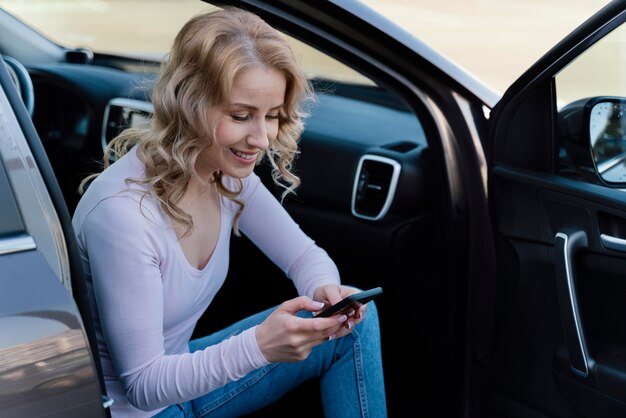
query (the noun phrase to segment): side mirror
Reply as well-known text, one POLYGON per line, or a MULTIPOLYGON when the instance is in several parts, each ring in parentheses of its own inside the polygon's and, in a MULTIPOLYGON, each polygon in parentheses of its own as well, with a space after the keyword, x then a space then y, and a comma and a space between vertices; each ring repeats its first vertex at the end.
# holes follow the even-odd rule
POLYGON ((587 137, 596 173, 605 184, 611 186, 624 186, 626 180, 626 98, 610 97, 598 97, 589 100, 586 104, 583 113, 583 126, 587 131, 587 137))
POLYGON ((609 187, 626 188, 626 97, 606 96, 597 96, 580 99, 570 103, 560 109, 557 115, 557 129, 559 149, 559 173, 578 178, 585 181, 602 184, 609 187))

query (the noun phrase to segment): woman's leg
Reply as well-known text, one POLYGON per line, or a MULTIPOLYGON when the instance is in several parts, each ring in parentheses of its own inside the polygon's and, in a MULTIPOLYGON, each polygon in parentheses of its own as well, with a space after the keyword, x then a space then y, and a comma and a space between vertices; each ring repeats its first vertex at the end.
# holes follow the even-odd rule
POLYGON ((357 325, 354 331, 349 335, 336 341, 335 353, 332 359, 332 363, 321 376, 321 392, 324 410, 326 417, 386 417, 386 402, 381 352, 379 324, 377 309, 374 302, 369 302, 364 321, 357 325))
POLYGON ((157 414, 152 417, 154 418, 189 418, 193 417, 192 412, 192 406, 191 402, 188 402, 180 404, 172 405, 168 407, 164 410, 157 414))
MULTIPOLYGON (((314 348, 308 358, 302 362, 282 363, 273 363, 250 373, 239 380, 228 384, 192 401, 193 409, 196 417, 236 417, 258 410, 276 401, 295 387, 312 378, 321 377, 321 390, 324 410, 327 417, 386 417, 386 410, 384 385, 380 349, 380 338, 377 311, 373 302, 370 302, 364 319, 351 334, 345 337, 327 342, 314 348)), ((190 349, 194 351, 217 343, 263 321, 274 309, 270 309, 245 319, 223 330, 211 335, 191 342, 190 349)), ((302 316, 311 314, 303 311, 302 316)))

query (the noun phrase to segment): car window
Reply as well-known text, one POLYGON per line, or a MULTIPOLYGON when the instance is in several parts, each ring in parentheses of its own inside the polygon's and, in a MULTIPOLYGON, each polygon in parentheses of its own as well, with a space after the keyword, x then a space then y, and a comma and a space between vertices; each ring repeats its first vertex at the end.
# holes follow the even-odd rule
MULTIPOLYGON (((508 86, 545 52, 591 14, 606 4, 609 0, 578 0, 542 2, 525 2, 518 0, 483 0, 477 1, 455 0, 361 0, 364 4, 382 14, 475 75, 497 91, 504 92, 508 86), (484 58, 490 56, 507 57, 495 62, 484 58)), ((137 56, 162 57, 177 31, 191 15, 215 7, 197 0, 84 0, 78 1, 56 0, 0 0, 0 6, 56 42, 70 48, 87 47, 99 52, 137 56)), ((327 78, 337 77, 344 81, 347 72, 353 81, 368 82, 345 67, 329 66, 326 60, 308 60, 308 53, 303 53, 304 64, 312 72, 327 78)))
POLYGON ((605 95, 612 96, 626 96, 626 28, 622 25, 607 35, 578 57, 560 72, 556 78, 556 84, 557 104, 559 108, 582 98, 605 95))
POLYGON ((310 78, 319 78, 327 80, 360 85, 374 85, 374 82, 349 67, 304 43, 294 39, 292 37, 288 37, 293 48, 300 57, 302 65, 310 78))
POLYGON ((69 48, 89 48, 97 52, 135 56, 139 55, 160 58, 165 54, 177 32, 190 17, 203 11, 216 8, 208 4, 197 0, 158 1, 150 0, 99 1, 33 0, 26 1, 0 0, 0 7, 12 14, 56 43, 69 48))
POLYGON ((562 175, 573 176, 594 183, 600 182, 605 185, 624 183, 626 176, 625 162, 626 158, 626 118, 624 113, 626 106, 626 28, 621 25, 601 39, 559 72, 555 78, 558 113, 557 130, 559 141, 559 171, 562 175))
POLYGON ((360 0, 382 14, 471 73, 497 91, 502 93, 526 70, 553 46, 595 12, 607 4, 609 0, 553 0, 549 1, 499 0, 410 0, 360 0))
MULTIPOLYGON (((56 43, 68 48, 88 48, 95 52, 161 61, 169 49, 176 34, 187 20, 194 15, 217 7, 197 0, 179 0, 171 2, 148 0, 102 1, 89 1, 73 2, 50 0, 35 0, 26 2, 6 0, 0 0, 0 6, 56 43)), ((337 61, 292 38, 287 36, 310 77, 355 84, 372 85, 371 81, 337 61)))

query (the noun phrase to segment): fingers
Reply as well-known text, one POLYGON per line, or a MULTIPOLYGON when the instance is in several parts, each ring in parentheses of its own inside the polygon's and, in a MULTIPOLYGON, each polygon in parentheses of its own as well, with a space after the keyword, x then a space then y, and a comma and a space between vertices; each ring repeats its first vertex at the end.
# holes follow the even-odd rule
POLYGON ((326 318, 307 318, 302 320, 307 322, 305 325, 310 328, 309 335, 314 336, 312 342, 314 346, 346 335, 350 332, 345 324, 350 320, 352 323, 349 328, 353 328, 354 320, 349 318, 346 314, 337 315, 326 318))
POLYGON ((309 318, 300 318, 295 316, 297 312, 303 310, 311 311, 315 313, 320 310, 325 306, 323 302, 313 301, 304 295, 285 302, 280 306, 279 310, 287 313, 294 317, 295 321, 292 326, 296 327, 292 331, 312 334, 313 338, 318 338, 323 335, 324 338, 331 334, 328 331, 334 327, 338 328, 349 319, 348 315, 342 314, 324 318, 319 317, 309 318))
POLYGON ((299 311, 303 310, 312 311, 318 311, 326 305, 322 302, 314 301, 306 296, 301 296, 296 298, 289 300, 283 303, 280 307, 281 310, 285 311, 294 315, 299 311))
POLYGON ((336 338, 340 338, 349 334, 353 331, 354 327, 360 323, 363 319, 365 314, 367 304, 364 304, 355 310, 351 311, 347 314, 347 319, 340 328, 337 333, 335 333, 333 338, 329 338, 329 340, 336 338))
POLYGON ((330 286, 325 289, 325 295, 327 299, 330 303, 331 305, 339 302, 343 297, 341 293, 341 287, 337 286, 330 286))
POLYGON ((364 318, 365 312, 367 308, 367 304, 363 304, 365 305, 361 305, 357 311, 355 316, 356 318, 359 322, 364 318))
POLYGON ((288 332, 293 335, 300 335, 300 343, 308 347, 312 347, 327 341, 343 337, 347 335, 353 331, 355 326, 362 321, 366 308, 366 304, 357 307, 344 314, 339 314, 329 317, 300 318, 295 314, 303 309, 315 313, 321 311, 325 305, 324 303, 312 300, 304 295, 284 302, 278 309, 288 314, 294 318, 288 322, 292 323, 288 332))
POLYGON ((343 298, 341 292, 341 286, 334 284, 329 284, 318 287, 314 292, 313 297, 316 300, 327 302, 328 306, 332 305, 338 302, 343 298))
POLYGON ((344 324, 350 319, 345 315, 338 315, 326 318, 295 318, 298 322, 298 332, 300 343, 293 345, 299 345, 308 352, 314 347, 327 341, 346 335, 344 324))
POLYGON ((332 329, 329 335, 326 339, 326 341, 330 341, 344 337, 348 335, 353 331, 355 324, 354 319, 347 319, 347 320, 334 329, 332 329))
POLYGON ((271 362, 290 361, 299 361, 307 358, 313 348, 327 341, 343 337, 351 332, 359 321, 358 317, 361 307, 351 309, 350 315, 340 314, 328 317, 303 317, 296 315, 299 311, 305 310, 315 312, 323 308, 323 303, 314 301, 307 297, 302 296, 287 301, 282 304, 259 325, 256 330, 256 337, 259 348, 267 360, 271 362))

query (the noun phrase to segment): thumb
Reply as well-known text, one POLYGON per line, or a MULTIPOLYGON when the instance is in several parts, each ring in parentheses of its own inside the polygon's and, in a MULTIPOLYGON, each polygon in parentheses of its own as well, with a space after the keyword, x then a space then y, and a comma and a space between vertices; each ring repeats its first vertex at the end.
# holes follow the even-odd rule
POLYGON ((281 305, 281 310, 295 315, 299 311, 303 310, 312 311, 317 311, 324 307, 324 303, 312 300, 306 296, 302 296, 289 300, 285 302, 281 305))

